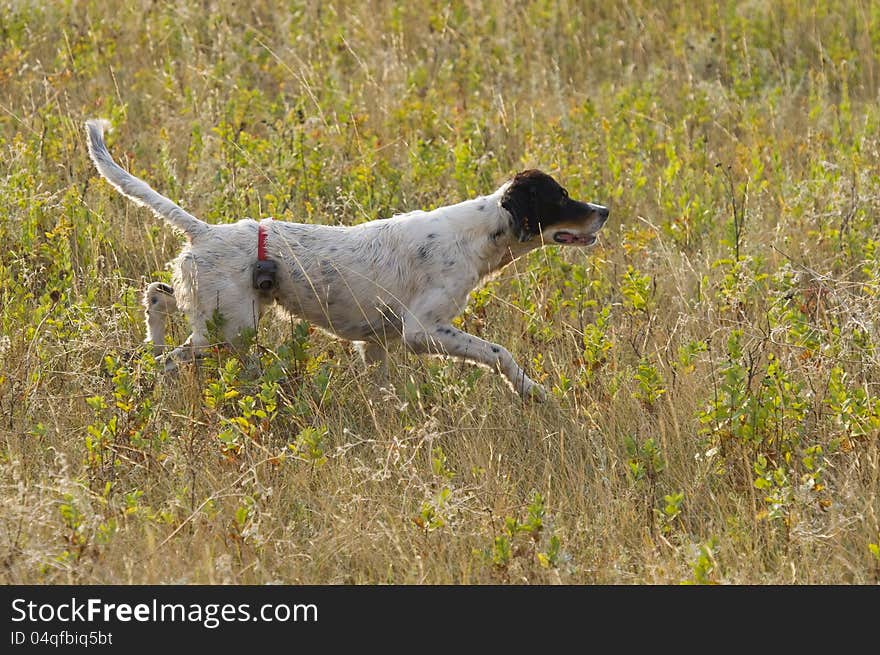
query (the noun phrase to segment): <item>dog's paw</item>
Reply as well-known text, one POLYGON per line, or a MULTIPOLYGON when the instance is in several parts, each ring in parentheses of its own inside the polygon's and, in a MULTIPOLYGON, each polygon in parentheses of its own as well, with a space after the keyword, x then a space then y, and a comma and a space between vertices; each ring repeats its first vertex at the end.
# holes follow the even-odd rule
POLYGON ((546 401, 547 397, 547 393, 543 386, 539 384, 527 379, 524 384, 521 393, 524 400, 528 401, 541 403, 546 401))
POLYGON ((547 392, 543 386, 536 383, 529 391, 529 399, 535 402, 539 402, 544 403, 547 399, 547 392))
POLYGON ((179 365, 177 360, 172 357, 166 355, 158 359, 163 365, 163 372, 166 374, 176 374, 179 370, 179 365))

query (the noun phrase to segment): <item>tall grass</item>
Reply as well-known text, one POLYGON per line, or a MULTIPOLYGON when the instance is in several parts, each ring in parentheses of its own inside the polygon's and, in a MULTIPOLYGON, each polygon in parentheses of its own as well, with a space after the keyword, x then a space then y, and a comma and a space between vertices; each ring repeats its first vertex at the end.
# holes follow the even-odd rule
MULTIPOLYGON (((33 3, 11 0, 0 5, 0 441, 0 580, 9 583, 416 583, 876 583, 880 578, 880 406, 878 361, 880 298, 880 8, 874 2, 452 2, 96 2, 33 3), (296 322, 265 322, 257 337, 261 371, 220 350, 202 366, 168 379, 144 349, 139 294, 147 280, 165 279, 180 238, 99 180, 85 153, 82 122, 99 115, 114 122, 110 147, 124 165, 210 223, 256 216, 345 225, 488 193, 515 171, 534 166, 550 171, 577 196, 612 206, 600 245, 590 250, 546 248, 507 268, 473 296, 461 326, 504 345, 553 393, 545 405, 523 405, 498 377, 466 364, 394 353, 387 385, 360 367, 350 347, 296 322)), ((176 322, 172 338, 183 341, 186 325, 176 322)))

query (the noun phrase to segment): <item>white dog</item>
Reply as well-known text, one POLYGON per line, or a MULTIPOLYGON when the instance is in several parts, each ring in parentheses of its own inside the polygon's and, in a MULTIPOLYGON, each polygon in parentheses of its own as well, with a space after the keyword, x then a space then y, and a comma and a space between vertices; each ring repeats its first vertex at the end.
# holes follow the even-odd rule
POLYGON ((195 357, 208 344, 208 322, 217 311, 222 317, 222 337, 234 344, 244 329, 254 329, 264 310, 274 303, 337 336, 355 342, 366 363, 384 363, 388 342, 401 338, 411 352, 454 356, 500 371, 522 396, 544 399, 544 389, 528 377, 506 349, 455 328, 450 321, 464 309, 470 292, 486 277, 526 253, 545 244, 592 245, 609 212, 604 206, 574 201, 552 177, 536 170, 523 171, 491 194, 428 212, 418 211, 352 226, 326 226, 244 218, 236 223, 215 225, 204 223, 117 165, 108 152, 103 137, 105 121, 87 121, 88 150, 98 170, 121 194, 149 208, 187 236, 188 242, 174 262, 173 287, 154 281, 146 291, 147 339, 158 352, 164 348, 164 322, 167 314, 179 308, 187 315, 193 334, 167 356, 166 365, 173 368, 176 360, 195 357))

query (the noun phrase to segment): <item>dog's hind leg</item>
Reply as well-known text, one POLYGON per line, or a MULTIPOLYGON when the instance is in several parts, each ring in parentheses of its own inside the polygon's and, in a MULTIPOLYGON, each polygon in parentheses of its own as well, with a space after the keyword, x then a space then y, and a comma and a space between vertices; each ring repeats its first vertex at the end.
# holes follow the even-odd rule
POLYGON ((146 334, 145 342, 152 344, 153 353, 157 355, 161 353, 166 349, 165 340, 165 323, 168 316, 178 310, 173 289, 170 285, 159 282, 152 282, 147 287, 143 296, 143 304, 145 308, 146 334))
POLYGON ((376 365, 383 377, 387 375, 387 345, 371 341, 354 341, 353 345, 360 355, 363 362, 368 367, 376 365))
POLYGON ((169 372, 175 371, 178 367, 178 364, 182 362, 194 361, 200 357, 205 349, 209 347, 209 342, 204 333, 197 332, 193 332, 182 345, 177 347, 162 357, 162 361, 164 361, 164 371, 169 372))
POLYGON ((370 341, 356 341, 352 343, 361 357, 366 366, 377 364, 382 365, 386 363, 387 357, 387 347, 383 344, 370 341))

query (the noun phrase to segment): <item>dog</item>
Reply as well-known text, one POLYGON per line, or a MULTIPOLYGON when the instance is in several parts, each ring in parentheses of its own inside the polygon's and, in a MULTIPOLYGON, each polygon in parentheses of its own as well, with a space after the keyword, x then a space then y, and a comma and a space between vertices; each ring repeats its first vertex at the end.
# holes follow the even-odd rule
POLYGON ((493 193, 430 211, 417 211, 349 226, 319 225, 245 218, 230 224, 206 224, 120 167, 110 156, 104 140, 105 120, 86 121, 88 152, 99 173, 122 195, 148 208, 189 239, 173 263, 173 286, 153 281, 144 292, 148 341, 158 355, 165 350, 165 316, 179 309, 186 313, 192 332, 184 344, 165 354, 166 369, 173 369, 178 361, 195 358, 209 345, 208 323, 218 311, 223 339, 235 344, 245 330, 253 330, 260 316, 274 304, 340 338, 352 341, 366 364, 378 363, 384 368, 388 344, 399 339, 413 353, 452 356, 499 371, 522 397, 543 401, 546 391, 526 375, 507 349, 454 327, 451 320, 464 310, 470 293, 481 281, 528 252, 545 245, 592 246, 610 211, 601 205, 577 201, 550 175, 534 169, 520 172, 493 193), (275 268, 258 282, 257 265, 275 268))

